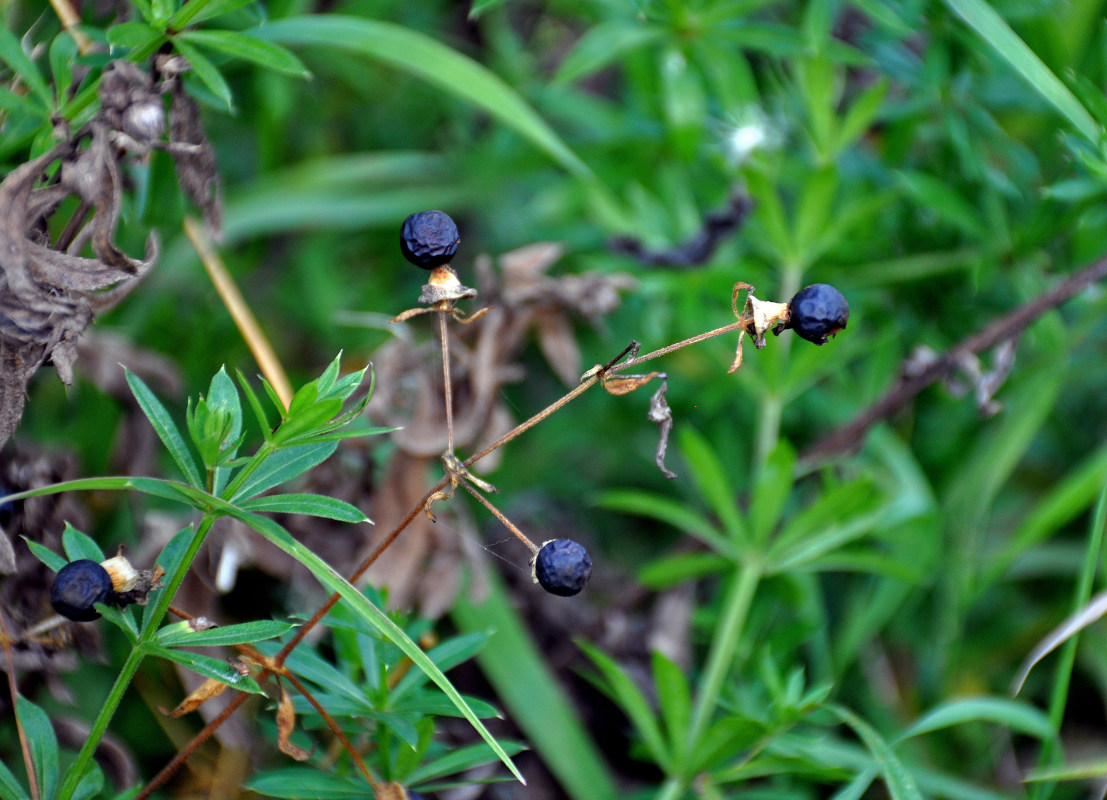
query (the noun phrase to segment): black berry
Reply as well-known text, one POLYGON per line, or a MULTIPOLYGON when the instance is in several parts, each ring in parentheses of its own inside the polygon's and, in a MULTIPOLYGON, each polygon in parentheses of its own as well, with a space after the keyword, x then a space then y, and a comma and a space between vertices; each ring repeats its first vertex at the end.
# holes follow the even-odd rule
POLYGON ((534 560, 534 578, 547 592, 561 596, 570 596, 578 594, 584 587, 591 575, 592 563, 586 550, 578 542, 568 539, 557 539, 544 543, 534 560))
POLYGON ((401 230, 400 242, 403 255, 411 263, 428 270, 448 263, 456 253, 460 239, 457 227, 449 215, 437 210, 429 210, 410 215, 404 220, 401 230))
POLYGON ((799 290, 789 303, 789 319, 787 327, 792 328, 800 337, 817 345, 826 344, 828 336, 833 336, 847 326, 849 315, 849 306, 841 292, 827 284, 813 284, 799 290))
POLYGON ((85 622, 97 619, 101 615, 94 609, 94 603, 108 603, 114 593, 112 581, 106 569, 97 562, 85 558, 69 563, 60 570, 55 577, 51 592, 51 604, 57 613, 71 620, 85 622))

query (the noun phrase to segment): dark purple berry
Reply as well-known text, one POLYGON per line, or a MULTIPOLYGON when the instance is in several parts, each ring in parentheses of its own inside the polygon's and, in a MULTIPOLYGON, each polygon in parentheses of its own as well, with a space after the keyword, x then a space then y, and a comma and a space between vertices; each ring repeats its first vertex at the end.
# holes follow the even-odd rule
POLYGON ((578 594, 584 587, 591 574, 592 562, 586 550, 578 542, 568 539, 557 539, 544 543, 534 560, 534 578, 547 592, 561 596, 570 596, 578 594))
POLYGON ((429 210, 410 215, 402 224, 400 242, 403 255, 411 263, 428 270, 447 264, 456 253, 460 239, 457 227, 449 215, 437 210, 429 210))
POLYGON ((828 336, 833 336, 847 326, 849 315, 849 306, 841 292, 827 284, 813 284, 799 290, 789 303, 789 320, 787 326, 795 331, 800 337, 817 345, 825 345, 828 336))
POLYGON ((115 592, 110 575, 102 565, 92 560, 81 559, 69 563, 56 574, 51 590, 51 603, 55 611, 62 616, 75 621, 85 622, 97 619, 101 615, 94 609, 94 603, 108 603, 115 592))

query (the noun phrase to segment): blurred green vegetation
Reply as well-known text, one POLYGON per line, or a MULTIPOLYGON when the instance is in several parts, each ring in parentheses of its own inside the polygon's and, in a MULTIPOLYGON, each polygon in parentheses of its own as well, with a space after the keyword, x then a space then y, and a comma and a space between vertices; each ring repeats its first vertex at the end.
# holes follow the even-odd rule
MULTIPOLYGON (((240 7, 212 23, 288 47, 312 74, 306 79, 205 50, 233 97, 230 111, 209 82, 187 74, 217 156, 226 196, 224 259, 297 386, 341 351, 362 363, 391 338, 386 324, 345 325, 343 311, 395 315, 413 304, 425 274, 402 261, 396 239, 400 222, 413 211, 438 207, 456 218, 464 240, 453 266, 471 283, 473 259, 546 240, 567 246, 556 274, 632 272, 639 284, 601 324, 573 321, 585 366, 606 362, 634 338, 649 350, 730 322, 733 283, 755 284, 758 298, 784 301, 809 282, 832 282, 851 302, 850 327, 821 349, 783 333, 728 375, 734 337, 711 340, 663 359, 675 422, 669 482, 654 467, 657 427, 646 422, 645 390, 620 399, 593 390, 506 448, 502 467, 486 476, 502 491, 498 503, 522 528, 544 509, 590 547, 597 568, 581 603, 602 619, 605 603, 642 617, 666 590, 695 580, 688 661, 679 667, 659 654, 634 673, 592 645, 572 663, 615 699, 625 740, 598 740, 588 708, 533 684, 557 680, 524 634, 529 622, 497 583, 485 611, 462 600, 448 624, 475 633, 500 616, 507 620, 478 657, 493 703, 502 704, 567 795, 583 800, 590 790, 646 797, 863 797, 877 778, 894 798, 1078 797, 1084 783, 1023 782, 1035 767, 1058 766, 1103 743, 1107 666, 1102 625, 1037 666, 1016 705, 1008 685, 1031 648, 1099 588, 1103 560, 1092 510, 1107 481, 1105 292, 1094 285, 1025 329, 991 418, 938 383, 870 434, 857 450, 797 472, 795 456, 865 409, 896 383, 917 347, 942 353, 1107 251, 1107 25, 1101 0, 773 2, 763 0, 509 0, 473 3, 274 0, 240 7), (647 266, 606 246, 612 236, 629 236, 658 251, 680 246, 739 191, 753 199, 752 215, 700 265, 647 266), (549 709, 570 706, 544 729, 549 709), (924 725, 940 709, 953 721, 924 725)), ((163 236, 163 259, 132 297, 95 324, 172 359, 193 396, 223 364, 250 372, 252 359, 180 228, 189 207, 164 152, 132 170, 121 240, 136 253, 152 227, 163 236)), ((82 377, 67 393, 48 370, 34 381, 18 439, 77 452, 84 475, 102 474, 122 409, 82 377)), ((521 355, 526 378, 503 388, 503 402, 520 421, 565 392, 533 342, 521 355)), ((6 26, 42 68, 61 24, 45 2, 6 3, 6 26)), ((16 126, 17 110, 6 105, 4 167, 20 164, 48 124, 16 126)), ((95 3, 79 8, 91 32, 119 21, 95 3)), ((416 336, 432 339, 431 325, 412 324, 416 336)), ((97 68, 104 53, 75 59, 97 68)), ((490 538, 503 530, 478 516, 490 538)))

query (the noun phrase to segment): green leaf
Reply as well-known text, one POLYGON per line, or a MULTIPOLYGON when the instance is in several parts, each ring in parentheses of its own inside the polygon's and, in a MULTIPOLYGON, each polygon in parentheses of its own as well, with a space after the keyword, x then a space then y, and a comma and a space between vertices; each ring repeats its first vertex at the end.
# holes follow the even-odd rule
POLYGON ((651 659, 654 681, 657 691, 659 707, 668 737, 669 751, 676 756, 689 755, 684 751, 688 745, 695 749, 699 743, 689 743, 685 741, 691 716, 691 695, 687 678, 679 667, 658 650, 651 652, 651 659))
POLYGON ((104 776, 99 766, 95 762, 91 762, 85 774, 81 779, 73 793, 71 800, 87 800, 100 794, 103 788, 104 782, 104 776))
POLYGON ((34 556, 54 572, 58 571, 69 562, 64 556, 55 553, 39 543, 31 540, 24 536, 22 538, 34 556))
POLYGON ((991 234, 979 212, 977 204, 972 203, 944 181, 919 171, 902 170, 897 173, 900 183, 914 199, 946 223, 979 242, 988 242, 991 234))
POLYGON ((203 486, 203 481, 198 467, 183 437, 166 409, 141 379, 124 367, 126 379, 138 403, 160 439, 169 451, 188 483, 193 486, 199 488, 203 486))
POLYGON ((883 779, 893 800, 924 800, 912 775, 907 770, 891 748, 870 724, 846 708, 829 704, 824 707, 829 710, 856 733, 871 753, 876 762, 876 767, 883 779))
POLYGON ((591 27, 577 42, 558 68, 554 81, 558 83, 569 83, 594 73, 619 60, 630 51, 661 42, 667 34, 663 27, 638 21, 612 20, 591 27))
POLYGON ((218 509, 243 522, 309 569, 316 578, 330 591, 339 593, 357 615, 372 625, 394 644, 446 694, 464 717, 497 754, 505 765, 520 782, 526 783, 510 758, 468 705, 458 691, 418 645, 383 611, 372 603, 332 567, 291 536, 289 532, 272 520, 237 507, 213 497, 218 509))
POLYGON ((1098 146, 1102 129, 1066 86, 1060 80, 1007 24, 995 9, 984 0, 946 0, 947 5, 952 9, 1021 76, 1065 117, 1091 143, 1098 146))
POLYGON ((0 800, 31 800, 29 795, 6 765, 0 760, 0 800))
POLYGON ((953 700, 942 704, 929 711, 913 723, 896 741, 902 740, 956 725, 979 721, 997 723, 1017 732, 1043 740, 1055 738, 1056 734, 1047 715, 1025 703, 1004 698, 988 697, 977 697, 953 700))
MULTIPOLYGON (((492 634, 485 630, 453 637, 427 651, 428 657, 444 672, 474 657, 487 643, 492 634)), ((427 678, 423 672, 408 670, 389 693, 390 702, 394 702, 408 692, 425 683, 427 678)))
POLYGON ((487 646, 478 653, 476 659, 483 673, 494 687, 513 720, 571 797, 581 800, 615 800, 624 797, 610 777, 599 749, 575 713, 572 701, 566 694, 530 635, 527 622, 516 609, 501 579, 493 572, 486 577, 487 594, 478 604, 471 601, 466 591, 460 592, 451 611, 451 618, 463 632, 494 632, 487 646))
POLYGON ((93 539, 74 528, 67 521, 62 537, 63 548, 70 561, 86 559, 99 563, 105 560, 103 552, 93 539))
POLYGON ((78 57, 77 44, 68 32, 55 37, 51 44, 49 51, 49 59, 54 86, 55 98, 55 106, 60 107, 66 99, 73 80, 72 66, 78 57))
POLYGON ((112 48, 125 48, 129 50, 142 50, 161 43, 165 38, 164 32, 156 29, 145 23, 136 21, 118 23, 107 30, 108 41, 112 48))
POLYGON ((660 726, 647 700, 634 682, 615 661, 598 649, 583 641, 577 641, 578 645, 595 665, 599 668, 605 690, 627 715, 633 724, 649 750, 652 758, 663 770, 670 772, 674 767, 672 755, 667 748, 660 726))
POLYGON ((370 790, 364 780, 358 780, 320 771, 316 767, 292 766, 268 771, 247 783, 246 789, 266 796, 299 800, 347 800, 347 798, 365 796, 370 790))
POLYGON ((164 647, 232 645, 246 643, 253 643, 264 640, 283 636, 297 626, 292 624, 273 620, 260 620, 249 622, 216 627, 203 630, 195 630, 191 621, 182 621, 159 629, 153 638, 154 642, 164 647))
POLYGON ((785 440, 781 439, 758 475, 753 491, 748 514, 749 521, 755 540, 759 542, 765 542, 776 527, 780 520, 786 503, 791 494, 794 483, 796 453, 785 440))
POLYGON ((53 95, 38 68, 24 51, 20 42, 10 30, 0 28, 0 58, 29 88, 44 109, 48 110, 53 107, 53 95))
POLYGON ((733 543, 718 533, 706 519, 679 502, 650 493, 634 490, 612 490, 600 493, 596 504, 607 509, 649 517, 664 522, 702 542, 718 553, 736 560, 738 555, 733 543))
POLYGON ((189 0, 173 13, 168 22, 167 28, 180 31, 191 25, 226 14, 251 4, 257 0, 189 0))
POLYGON ((303 514, 351 523, 372 522, 369 518, 355 506, 342 500, 323 495, 304 493, 288 493, 277 495, 258 497, 242 502, 240 507, 257 512, 303 514))
POLYGON ((15 709, 18 722, 26 738, 39 789, 39 796, 48 800, 55 796, 59 774, 58 769, 58 743, 53 727, 45 711, 22 696, 18 694, 15 699, 15 709))
MULTIPOLYGON (((243 426, 241 400, 234 384, 226 372, 225 367, 221 367, 211 380, 208 393, 204 399, 209 411, 222 412, 231 421, 223 441, 222 457, 226 459, 234 456, 237 451, 235 443, 239 441, 243 434, 243 426)), ((219 494, 225 486, 232 471, 224 467, 214 469, 213 482, 213 494, 219 494)))
POLYGON ((261 40, 250 34, 224 30, 192 30, 180 33, 174 38, 178 43, 182 38, 190 43, 252 62, 268 69, 308 79, 312 75, 299 58, 281 46, 261 40))
POLYGON ((264 460, 260 467, 235 491, 232 501, 251 497, 295 478, 326 460, 337 449, 337 444, 332 442, 292 446, 278 451, 264 460))
POLYGON ((194 46, 178 35, 172 38, 174 48, 187 59, 194 73, 205 86, 230 109, 234 108, 232 94, 228 84, 216 66, 194 46))
POLYGON ((333 14, 324 16, 298 16, 272 22, 257 31, 259 37, 294 45, 313 45, 345 50, 375 59, 427 81, 464 100, 472 103, 519 133, 553 158, 571 173, 593 184, 599 183, 594 174, 535 111, 508 85, 482 65, 429 37, 404 27, 379 21, 333 14))
POLYGON ((651 589, 658 590, 670 587, 689 580, 693 580, 724 572, 732 568, 735 560, 712 553, 689 553, 660 558, 649 562, 639 570, 637 578, 641 583, 651 589))
POLYGON ((705 439, 691 427, 683 426, 680 430, 680 446, 691 471, 691 477, 697 489, 712 511, 718 516, 731 540, 741 543, 747 542, 749 536, 744 519, 737 505, 737 494, 726 475, 722 463, 705 439))
POLYGON ((214 679, 240 691, 264 695, 264 691, 250 675, 242 675, 230 666, 227 661, 204 655, 166 648, 152 641, 146 641, 139 645, 145 654, 177 663, 205 677, 214 679))
MULTIPOLYGON (((493 762, 496 756, 483 742, 456 748, 451 748, 445 755, 427 762, 412 772, 408 779, 412 785, 417 785, 469 770, 493 762)), ((527 749, 517 742, 503 742, 504 749, 512 755, 527 749)))

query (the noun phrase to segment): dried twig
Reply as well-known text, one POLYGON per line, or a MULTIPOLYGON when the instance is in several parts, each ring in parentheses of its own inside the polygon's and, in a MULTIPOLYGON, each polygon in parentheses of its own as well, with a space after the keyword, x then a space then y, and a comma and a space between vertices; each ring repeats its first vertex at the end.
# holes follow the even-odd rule
POLYGON ((824 437, 801 454, 798 467, 801 472, 806 472, 836 454, 858 448, 868 431, 879 422, 894 415, 906 406, 921 392, 935 382, 953 374, 968 357, 982 352, 1004 341, 1016 338, 1032 323, 1047 312, 1067 301, 1091 284, 1107 277, 1107 257, 1095 262, 976 333, 963 340, 917 373, 906 377, 848 423, 824 437))

